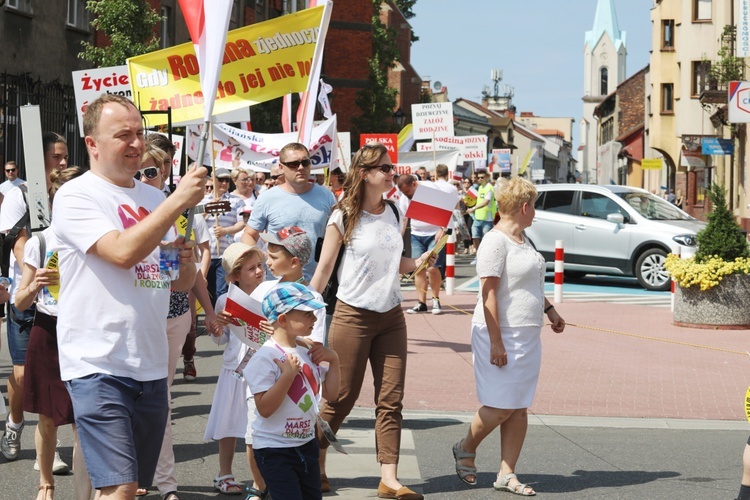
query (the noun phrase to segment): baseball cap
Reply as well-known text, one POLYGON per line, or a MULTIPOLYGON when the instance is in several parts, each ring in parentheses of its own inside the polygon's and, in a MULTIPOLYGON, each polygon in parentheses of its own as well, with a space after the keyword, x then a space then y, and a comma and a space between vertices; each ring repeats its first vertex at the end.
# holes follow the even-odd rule
POLYGON ((308 262, 312 253, 312 243, 306 232, 297 226, 291 226, 282 229, 274 234, 266 232, 260 234, 260 238, 266 242, 282 246, 288 250, 292 256, 297 257, 303 265, 308 262))
POLYGON ((229 245, 222 255, 222 267, 227 275, 231 272, 237 260, 243 255, 253 248, 245 243, 240 242, 236 242, 229 245))
POLYGON ((262 304, 262 311, 267 320, 272 323, 277 321, 278 317, 293 310, 312 311, 324 308, 327 304, 316 299, 314 294, 305 286, 299 283, 293 282, 283 282, 269 292, 264 298, 262 304))
POLYGON ((216 171, 216 177, 218 178, 227 177, 231 177, 231 172, 226 168, 221 167, 223 168, 217 168, 216 171))

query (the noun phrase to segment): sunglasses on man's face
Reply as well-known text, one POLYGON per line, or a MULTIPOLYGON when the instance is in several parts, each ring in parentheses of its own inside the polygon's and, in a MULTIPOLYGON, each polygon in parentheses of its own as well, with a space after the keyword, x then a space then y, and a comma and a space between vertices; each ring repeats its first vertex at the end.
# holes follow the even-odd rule
POLYGON ((6 169, 5 172, 7 173, 11 173, 16 171, 16 168, 12 168, 10 169, 6 169))
POLYGON ((148 179, 152 179, 156 178, 159 173, 158 168, 154 167, 148 167, 138 171, 134 176, 136 180, 140 180, 142 175, 148 179))
POLYGON ((228 183, 230 182, 230 178, 217 178, 217 182, 220 183, 228 183))
POLYGON ((279 162, 283 165, 291 169, 298 169, 300 165, 304 167, 308 167, 311 163, 310 159, 306 159, 302 160, 297 160, 286 162, 279 162))
POLYGON ((282 174, 277 174, 279 175, 271 175, 270 178, 271 180, 275 181, 281 177, 282 177, 282 174))
POLYGON ((386 164, 377 166, 371 167, 368 168, 375 169, 380 169, 384 174, 388 174, 389 173, 395 169, 395 166, 391 164, 386 164))

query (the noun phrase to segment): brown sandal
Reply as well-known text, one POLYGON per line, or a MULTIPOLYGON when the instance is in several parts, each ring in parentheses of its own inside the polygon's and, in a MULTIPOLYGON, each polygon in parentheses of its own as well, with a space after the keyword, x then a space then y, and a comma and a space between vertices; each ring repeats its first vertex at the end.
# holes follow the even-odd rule
POLYGON ((44 494, 43 499, 46 500, 47 498, 47 491, 51 491, 54 497, 54 492, 55 486, 53 485, 48 484, 46 485, 40 486, 38 487, 38 491, 44 491, 44 494))

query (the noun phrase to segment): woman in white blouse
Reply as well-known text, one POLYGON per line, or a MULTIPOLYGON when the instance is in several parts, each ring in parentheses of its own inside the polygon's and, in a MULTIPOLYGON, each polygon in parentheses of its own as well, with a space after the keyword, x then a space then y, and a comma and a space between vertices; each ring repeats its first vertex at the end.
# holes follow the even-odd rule
POLYGON ((456 471, 461 480, 472 486, 477 485, 477 470, 474 463, 477 447, 496 427, 500 426, 501 440, 500 471, 493 485, 496 490, 507 491, 523 496, 535 496, 533 488, 519 481, 514 471, 524 442, 527 426, 527 409, 533 401, 541 365, 541 329, 545 313, 555 333, 561 333, 566 324, 544 295, 545 260, 524 236, 523 230, 531 225, 535 212, 536 187, 526 179, 515 177, 509 181, 498 183, 494 192, 501 219, 484 238, 477 252, 477 274, 480 278, 481 287, 472 321, 471 338, 477 394, 482 407, 476 413, 465 438, 453 446, 456 471))
MULTIPOLYGON (((368 360, 372 366, 376 404, 376 438, 377 458, 381 466, 381 479, 378 489, 378 497, 408 500, 421 500, 423 496, 402 485, 397 477, 402 417, 402 406, 407 350, 406 324, 401 304, 400 275, 413 271, 428 257, 429 251, 416 259, 403 257, 402 216, 395 205, 383 199, 383 195, 393 187, 394 168, 383 144, 366 145, 356 153, 344 184, 344 194, 329 219, 319 264, 310 285, 316 290, 323 290, 331 275, 340 247, 345 246, 339 269, 339 285, 336 304, 328 337, 329 346, 337 352, 341 360, 341 389, 337 400, 327 402, 320 413, 336 432, 351 410, 359 395, 368 360)), ((325 456, 328 443, 321 438, 321 482, 323 491, 329 491, 330 487, 325 468, 325 456)))

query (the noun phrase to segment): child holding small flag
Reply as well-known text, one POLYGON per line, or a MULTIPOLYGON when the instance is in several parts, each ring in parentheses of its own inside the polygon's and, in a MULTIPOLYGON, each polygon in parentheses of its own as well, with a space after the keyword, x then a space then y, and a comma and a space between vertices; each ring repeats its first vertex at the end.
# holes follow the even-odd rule
MULTIPOLYGON (((235 370, 242 361, 249 348, 228 330, 227 326, 231 317, 225 310, 228 294, 224 294, 217 299, 215 311, 220 311, 217 316, 217 325, 212 332, 214 341, 219 345, 227 344, 223 356, 223 365, 218 380, 204 436, 205 440, 219 440, 219 473, 214 480, 214 488, 224 494, 240 494, 245 491, 245 486, 235 480, 232 469, 236 439, 244 437, 247 425, 247 401, 249 394, 246 381, 242 378, 234 375, 235 370)), ((262 264, 264 254, 256 247, 241 243, 233 243, 223 252, 221 265, 226 273, 228 282, 233 283, 246 294, 250 295, 264 279, 264 272, 262 264)), ((253 476, 256 488, 265 489, 262 477, 254 472, 253 476)))
POLYGON ((305 286, 296 282, 283 282, 272 290, 263 300, 263 312, 273 327, 273 335, 250 361, 244 371, 255 399, 257 417, 253 424, 254 455, 261 471, 267 479, 272 497, 285 500, 322 499, 320 473, 318 464, 319 450, 315 435, 316 417, 320 396, 330 399, 337 397, 340 380, 338 355, 334 351, 319 344, 312 346, 304 338, 312 332, 316 317, 314 311, 324 309, 325 305, 305 286), (321 361, 328 363, 328 367, 320 366, 321 361))

